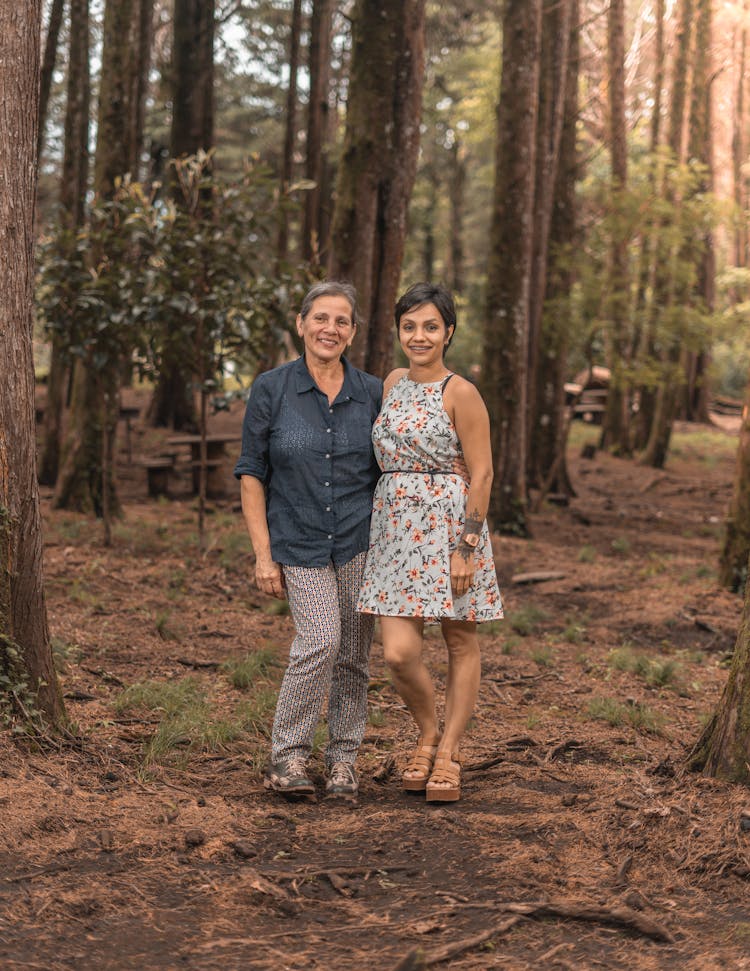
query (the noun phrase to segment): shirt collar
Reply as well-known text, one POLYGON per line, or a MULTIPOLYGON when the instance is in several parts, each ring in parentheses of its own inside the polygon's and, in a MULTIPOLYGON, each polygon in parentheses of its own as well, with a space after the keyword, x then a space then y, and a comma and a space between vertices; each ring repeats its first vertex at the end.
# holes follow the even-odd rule
MULTIPOLYGON (((341 357, 344 370, 344 379, 342 387, 337 398, 346 400, 351 399, 362 403, 367 400, 363 383, 358 373, 345 357, 341 357)), ((317 387, 306 365, 304 356, 300 356, 294 365, 296 390, 299 395, 317 387)))

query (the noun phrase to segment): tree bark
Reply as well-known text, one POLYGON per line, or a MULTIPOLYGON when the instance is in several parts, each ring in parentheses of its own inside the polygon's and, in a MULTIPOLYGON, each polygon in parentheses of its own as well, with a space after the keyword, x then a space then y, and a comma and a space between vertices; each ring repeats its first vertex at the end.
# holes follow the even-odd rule
MULTIPOLYGON (((194 155, 200 150, 209 151, 214 145, 214 49, 215 17, 214 0, 175 0, 173 28, 173 108, 170 141, 170 153, 172 158, 194 155)), ((172 427, 176 430, 195 431, 197 427, 192 368, 185 362, 195 357, 170 341, 163 351, 161 369, 149 411, 150 422, 156 426, 172 427)), ((173 183, 173 196, 178 205, 182 196, 180 189, 173 183)))
MULTIPOLYGON (((89 19, 88 0, 71 0, 66 111, 64 127, 64 151, 60 192, 61 222, 64 232, 63 238, 71 253, 74 249, 76 232, 83 225, 89 166, 88 138, 89 134, 90 84, 89 65, 89 19)), ((58 478, 62 433, 62 421, 69 363, 63 353, 60 339, 56 335, 52 341, 43 434, 43 447, 40 462, 39 483, 54 486, 58 478)))
POLYGON ((465 206, 466 168, 465 152, 461 142, 456 135, 450 150, 451 162, 448 186, 450 209, 449 231, 448 276, 452 290, 460 294, 464 289, 464 228, 465 206))
POLYGON ((332 19, 333 9, 332 0, 314 0, 310 24, 310 39, 308 65, 310 80, 307 127, 305 178, 315 186, 307 191, 305 198, 305 213, 302 244, 303 258, 319 266, 324 264, 327 255, 325 231, 322 221, 321 205, 323 186, 329 166, 327 146, 332 19))
MULTIPOLYGON (((609 316, 610 320, 609 359, 611 374, 601 444, 621 455, 631 455, 630 430, 630 408, 627 372, 629 361, 628 319, 630 302, 629 295, 628 244, 622 218, 616 218, 613 223, 610 251, 610 281, 609 316)), ((621 211, 623 195, 627 186, 627 141, 625 111, 625 17, 624 0, 610 0, 608 26, 610 143, 611 157, 611 205, 616 216, 621 211)))
MULTIPOLYGON (((653 292, 656 269, 655 262, 660 221, 649 213, 646 217, 641 244, 639 279, 635 301, 633 342, 631 348, 632 357, 649 364, 657 357, 656 344, 656 315, 652 312, 653 292)), ((661 134, 662 95, 665 73, 665 49, 664 36, 665 30, 666 0, 657 0, 655 13, 656 19, 656 33, 654 78, 653 85, 653 107, 650 122, 650 150, 649 183, 655 199, 659 182, 660 163, 657 156, 661 134)), ((638 411, 631 425, 634 450, 640 451, 645 448, 654 414, 656 398, 656 388, 651 384, 642 383, 638 390, 638 411)))
POLYGON ((726 524, 726 532, 720 560, 719 579, 722 585, 736 591, 741 590, 747 579, 748 561, 750 554, 750 374, 749 374, 742 417, 737 454, 733 492, 726 524))
POLYGON ((135 5, 133 13, 132 34, 127 78, 128 90, 127 100, 129 109, 128 130, 128 169, 134 182, 141 180, 141 156, 143 152, 144 136, 145 108, 149 82, 153 28, 154 0, 134 0, 135 5))
POLYGON ((64 707, 52 659, 42 574, 42 529, 36 473, 32 336, 34 217, 37 174, 37 157, 41 0, 29 0, 22 4, 0 4, 0 338, 0 484, 0 668, 11 684, 2 687, 4 709, 28 720, 37 709, 53 724, 64 719, 64 707))
MULTIPOLYGON (((698 0, 696 23, 696 49, 694 61, 689 122, 688 154, 690 159, 702 165, 702 173, 694 192, 705 196, 713 191, 712 98, 712 72, 710 54, 712 43, 712 0, 698 0)), ((708 405, 710 348, 704 340, 699 350, 688 350, 685 380, 685 418, 690 421, 709 422, 708 405)), ((692 300, 703 314, 711 315, 715 308, 715 285, 716 263, 713 235, 709 228, 697 232, 696 282, 692 300)))
MULTIPOLYGON (((117 415, 114 405, 119 387, 119 363, 112 362, 102 368, 87 357, 76 362, 74 369, 70 426, 64 450, 62 473, 58 482, 55 498, 56 507, 94 513, 101 518, 107 510, 114 516, 120 510, 112 468, 105 470, 101 457, 114 454, 117 415)), ((127 171, 129 162, 128 123, 130 112, 128 101, 127 69, 132 38, 133 0, 108 0, 105 6, 94 175, 94 194, 103 200, 113 195, 116 183, 127 171)), ((94 261, 102 256, 93 253, 94 261)))
POLYGON ((553 211, 566 99, 572 5, 571 0, 553 0, 543 9, 537 130, 536 168, 534 198, 534 237, 530 289, 530 314, 528 360, 528 422, 530 446, 528 453, 528 485, 541 485, 538 440, 551 425, 551 409, 556 407, 556 397, 547 398, 540 386, 550 376, 543 373, 548 352, 548 334, 542 342, 542 321, 547 292, 550 233, 553 211))
POLYGON ((64 12, 64 0, 52 0, 41 71, 39 106, 39 115, 37 141, 37 158, 41 156, 44 140, 50 92, 57 56, 58 40, 64 12))
POLYGON ((506 0, 503 18, 502 75, 497 127, 496 164, 488 269, 487 302, 483 342, 484 350, 482 385, 491 420, 491 437, 495 471, 488 516, 497 531, 528 535, 525 482, 527 449, 527 374, 529 319, 529 291, 533 238, 534 182, 541 26, 541 0, 506 0))
POLYGON ((747 124, 745 102, 745 97, 747 81, 745 76, 747 45, 747 31, 744 25, 744 19, 746 15, 747 3, 743 1, 743 25, 740 35, 740 43, 739 62, 733 123, 732 154, 733 192, 735 207, 734 261, 736 266, 745 267, 748 263, 748 235, 745 214, 747 204, 746 191, 746 178, 743 174, 742 167, 745 161, 745 128, 747 124))
POLYGON ((378 4, 358 0, 353 16, 353 51, 343 152, 339 168, 329 270, 331 276, 351 281, 356 286, 363 319, 352 349, 351 363, 382 376, 391 368, 393 345, 393 311, 400 275, 407 224, 408 205, 416 173, 419 146, 424 58, 424 0, 391 0, 378 4))
POLYGON ((299 65, 300 36, 302 27, 302 7, 301 0, 293 0, 289 44, 289 83, 287 91, 284 144, 283 142, 280 188, 281 203, 279 214, 279 230, 277 242, 277 267, 286 260, 288 252, 289 224, 289 214, 285 205, 285 198, 292 183, 294 163, 294 149, 297 130, 297 80, 299 65))
POLYGON ((579 167, 577 145, 579 61, 579 0, 571 0, 569 29, 570 33, 562 131, 551 215, 543 335, 538 362, 537 399, 532 451, 535 457, 535 478, 542 490, 570 495, 575 494, 568 472, 566 457, 567 435, 569 428, 565 391, 570 325, 570 298, 575 281, 573 256, 578 239, 576 188, 579 167))
MULTIPOLYGON (((662 373, 657 391, 647 444, 640 460, 642 464, 662 469, 666 459, 674 419, 684 384, 681 362, 682 342, 679 335, 673 335, 662 358, 662 373)), ((675 163, 682 162, 684 155, 685 112, 688 96, 688 85, 694 4, 692 0, 681 0, 679 24, 676 39, 676 48, 668 136, 668 145, 675 163)), ((674 257, 670 254, 658 260, 658 269, 655 280, 652 313, 656 322, 660 314, 667 314, 674 303, 674 257)), ((668 202, 674 204, 674 196, 666 186, 664 192, 668 202)))
POLYGON ((750 784, 750 584, 746 584, 743 615, 735 646, 732 662, 725 688, 716 710, 687 759, 688 768, 706 775, 745 785, 750 784))

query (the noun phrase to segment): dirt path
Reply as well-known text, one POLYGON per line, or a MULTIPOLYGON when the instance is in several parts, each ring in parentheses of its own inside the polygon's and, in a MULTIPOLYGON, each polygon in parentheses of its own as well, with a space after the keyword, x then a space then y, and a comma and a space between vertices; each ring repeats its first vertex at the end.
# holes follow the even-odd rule
MULTIPOLYGON (((77 743, 32 751, 3 737, 0 776, 0 967, 11 969, 288 969, 505 968, 750 969, 750 835, 742 821, 750 803, 748 791, 681 774, 680 763, 724 683, 741 601, 717 587, 715 568, 721 524, 730 491, 735 440, 728 433, 683 428, 669 468, 661 474, 601 455, 579 460, 580 435, 570 452, 578 496, 569 507, 547 506, 535 520, 532 541, 498 539, 495 552, 509 619, 482 632, 484 668, 479 706, 465 748, 465 795, 459 804, 436 808, 399 791, 396 768, 411 740, 408 719, 388 681, 377 644, 373 656, 370 724, 361 757, 362 795, 357 807, 278 801, 262 792, 261 777, 273 697, 292 626, 249 583, 252 561, 233 500, 213 507, 208 552, 197 552, 193 501, 147 502, 138 467, 124 469, 126 513, 110 550, 102 548, 98 526, 72 514, 46 512, 50 624, 77 743), (556 570, 564 577, 536 584, 512 583, 513 575, 556 570)), ((429 635, 430 662, 441 680, 446 660, 436 635, 429 635)))

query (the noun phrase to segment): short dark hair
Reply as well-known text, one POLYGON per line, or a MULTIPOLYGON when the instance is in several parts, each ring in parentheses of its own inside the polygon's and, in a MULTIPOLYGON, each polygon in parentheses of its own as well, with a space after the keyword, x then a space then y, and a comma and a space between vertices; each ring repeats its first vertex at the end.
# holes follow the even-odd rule
POLYGON ((302 300, 300 311, 300 316, 305 320, 315 300, 325 296, 342 296, 349 302, 352 313, 352 321, 355 326, 359 323, 359 312, 357 304, 357 295, 354 286, 346 282, 336 281, 321 281, 310 288, 302 300))
POLYGON ((453 332, 448 340, 449 345, 455 332, 457 324, 455 305, 451 292, 442 285, 428 282, 418 282, 409 287, 397 301, 395 309, 395 324, 398 332, 401 318, 404 314, 416 307, 431 303, 435 306, 440 313, 446 327, 446 331, 452 326, 453 332))

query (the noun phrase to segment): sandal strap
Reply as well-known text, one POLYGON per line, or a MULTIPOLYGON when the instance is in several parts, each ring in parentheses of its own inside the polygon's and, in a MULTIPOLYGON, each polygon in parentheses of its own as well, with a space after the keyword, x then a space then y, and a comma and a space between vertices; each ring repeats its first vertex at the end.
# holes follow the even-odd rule
POLYGON ((436 757, 437 747, 434 745, 431 746, 423 745, 416 747, 412 753, 406 766, 404 771, 425 771, 426 775, 431 770, 436 757))
POLYGON ((429 781, 435 783, 445 783, 454 784, 459 782, 461 777, 461 767, 458 757, 449 752, 439 752, 435 760, 433 770, 429 781))

